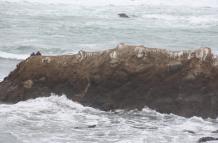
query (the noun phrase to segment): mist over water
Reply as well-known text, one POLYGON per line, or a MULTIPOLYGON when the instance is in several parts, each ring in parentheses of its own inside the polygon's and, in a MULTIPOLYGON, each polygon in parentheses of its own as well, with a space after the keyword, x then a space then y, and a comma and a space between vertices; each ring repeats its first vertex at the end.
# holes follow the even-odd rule
MULTIPOLYGON (((40 51, 44 54, 49 55, 54 55, 70 53, 75 53, 80 50, 93 51, 113 48, 119 43, 137 44, 152 47, 165 48, 171 50, 184 50, 195 49, 201 47, 210 47, 215 53, 218 52, 218 0, 169 0, 165 1, 161 0, 74 0, 0 0, 0 82, 11 71, 15 68, 17 63, 29 56, 30 53, 40 51), (118 17, 117 13, 125 13, 130 16, 129 20, 118 17)), ((170 142, 175 143, 196 142, 200 137, 209 136, 218 137, 217 133, 210 133, 218 129, 218 119, 204 119, 197 117, 185 118, 170 114, 161 114, 149 109, 145 107, 142 111, 125 111, 105 112, 78 104, 69 100, 64 96, 59 97, 55 95, 50 97, 33 99, 12 105, 0 104, 0 142, 5 143, 83 143, 91 142, 120 143, 166 143, 170 142)))

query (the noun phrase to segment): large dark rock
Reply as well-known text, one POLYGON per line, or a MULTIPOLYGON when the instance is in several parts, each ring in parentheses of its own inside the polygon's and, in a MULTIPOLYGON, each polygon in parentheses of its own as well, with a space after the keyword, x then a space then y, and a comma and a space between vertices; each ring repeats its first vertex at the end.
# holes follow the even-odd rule
POLYGON ((14 103, 32 98, 47 96, 51 93, 55 93, 59 95, 65 94, 68 98, 81 103, 81 104, 98 108, 103 110, 124 109, 134 109, 132 108, 142 109, 145 105, 162 113, 172 113, 187 117, 196 116, 216 118, 218 114, 218 75, 217 60, 212 54, 210 48, 203 48, 193 51, 174 52, 161 49, 147 48, 143 46, 131 46, 119 44, 117 48, 99 52, 87 52, 81 51, 77 54, 73 55, 53 56, 33 56, 21 62, 13 72, 0 83, 0 101, 10 103, 14 103))

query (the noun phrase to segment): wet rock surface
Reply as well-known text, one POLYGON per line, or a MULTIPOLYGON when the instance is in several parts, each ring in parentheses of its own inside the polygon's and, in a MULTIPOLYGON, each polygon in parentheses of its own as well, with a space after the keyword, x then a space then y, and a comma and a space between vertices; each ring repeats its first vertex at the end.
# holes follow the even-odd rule
POLYGON ((122 18, 129 18, 129 16, 125 13, 119 13, 118 16, 122 18))
POLYGON ((199 139, 198 142, 199 143, 201 143, 213 141, 218 141, 218 138, 210 137, 203 137, 199 139))
POLYGON ((49 96, 52 92, 60 95, 64 94, 70 99, 81 103, 81 104, 105 110, 122 109, 142 109, 145 105, 162 113, 172 113, 187 117, 196 116, 216 118, 218 114, 218 77, 217 60, 209 48, 202 48, 192 51, 168 51, 163 49, 147 48, 143 46, 135 46, 119 44, 116 48, 99 52, 89 52, 81 51, 77 54, 73 55, 51 56, 32 56, 18 64, 15 70, 8 75, 0 85, 0 102, 13 103, 33 98, 49 96))
POLYGON ((193 131, 189 130, 185 130, 183 131, 191 134, 197 134, 193 131))

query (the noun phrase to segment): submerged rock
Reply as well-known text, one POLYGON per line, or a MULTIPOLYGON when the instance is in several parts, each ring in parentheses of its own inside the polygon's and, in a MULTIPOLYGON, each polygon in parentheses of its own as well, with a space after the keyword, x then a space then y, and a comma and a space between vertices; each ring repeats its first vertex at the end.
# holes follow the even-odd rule
POLYGON ((216 131, 212 131, 211 133, 218 133, 218 130, 214 130, 216 131))
POLYGON ((129 16, 127 14, 123 13, 119 13, 119 15, 118 13, 119 17, 124 18, 129 18, 129 16))
POLYGON ((199 143, 201 143, 211 141, 218 141, 218 138, 210 137, 203 137, 199 139, 198 142, 199 143))
POLYGON ((98 125, 89 125, 88 128, 94 128, 98 125))
POLYGON ((218 114, 218 74, 217 59, 211 52, 210 48, 202 48, 192 51, 168 51, 163 49, 147 48, 143 46, 132 46, 123 44, 119 44, 116 48, 99 52, 89 52, 81 51, 77 54, 73 55, 51 56, 32 56, 21 62, 13 72, 0 83, 0 102, 14 103, 25 100, 38 97, 49 96, 52 92, 60 95, 64 94, 70 99, 81 103, 81 104, 98 108, 102 110, 125 109, 142 109, 144 105, 163 113, 172 113, 187 117, 196 116, 216 118, 218 114))
POLYGON ((190 130, 185 130, 183 131, 191 134, 195 134, 195 132, 190 130))

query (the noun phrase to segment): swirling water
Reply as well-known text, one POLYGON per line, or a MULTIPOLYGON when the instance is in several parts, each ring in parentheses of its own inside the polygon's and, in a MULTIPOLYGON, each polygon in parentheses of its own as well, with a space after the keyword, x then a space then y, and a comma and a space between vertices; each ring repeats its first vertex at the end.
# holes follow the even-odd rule
MULTIPOLYGON (((43 54, 53 55, 78 52, 80 49, 91 51, 112 48, 122 42, 132 44, 142 44, 148 47, 156 47, 165 48, 173 50, 188 49, 203 47, 211 47, 215 54, 218 50, 218 0, 169 0, 165 1, 161 0, 55 0, 0 0, 0 80, 2 80, 9 72, 15 68, 17 63, 26 58, 31 52, 40 50, 43 54), (130 19, 123 19, 116 15, 123 12, 129 15, 130 19)), ((185 118, 170 114, 161 114, 149 109, 145 107, 143 111, 128 111, 104 112, 89 107, 85 107, 74 102, 70 101, 63 96, 59 97, 54 95, 50 97, 34 99, 22 102, 12 105, 0 104, 0 143, 78 143, 94 142, 145 143, 166 143, 170 142, 177 143, 196 142, 200 137, 207 136, 211 136, 218 137, 218 134, 211 132, 218 129, 218 119, 202 119, 198 117, 185 118)))
POLYGON ((1 122, 0 127, 0 141, 6 143, 48 143, 72 143, 76 142, 81 143, 90 143, 88 142, 97 143, 101 142, 110 143, 114 142, 121 143, 161 143, 176 142, 174 143, 196 142, 201 137, 206 135, 209 136, 216 136, 216 133, 210 133, 218 128, 218 120, 209 119, 205 120, 197 117, 187 118, 181 117, 171 114, 161 114, 145 107, 142 111, 126 111, 118 110, 114 112, 105 112, 78 104, 69 100, 64 96, 56 96, 54 95, 50 97, 36 99, 18 103, 14 105, 6 105, 4 104, 0 105, 0 118, 1 122), (196 133, 189 133, 188 130, 194 132, 196 133))

